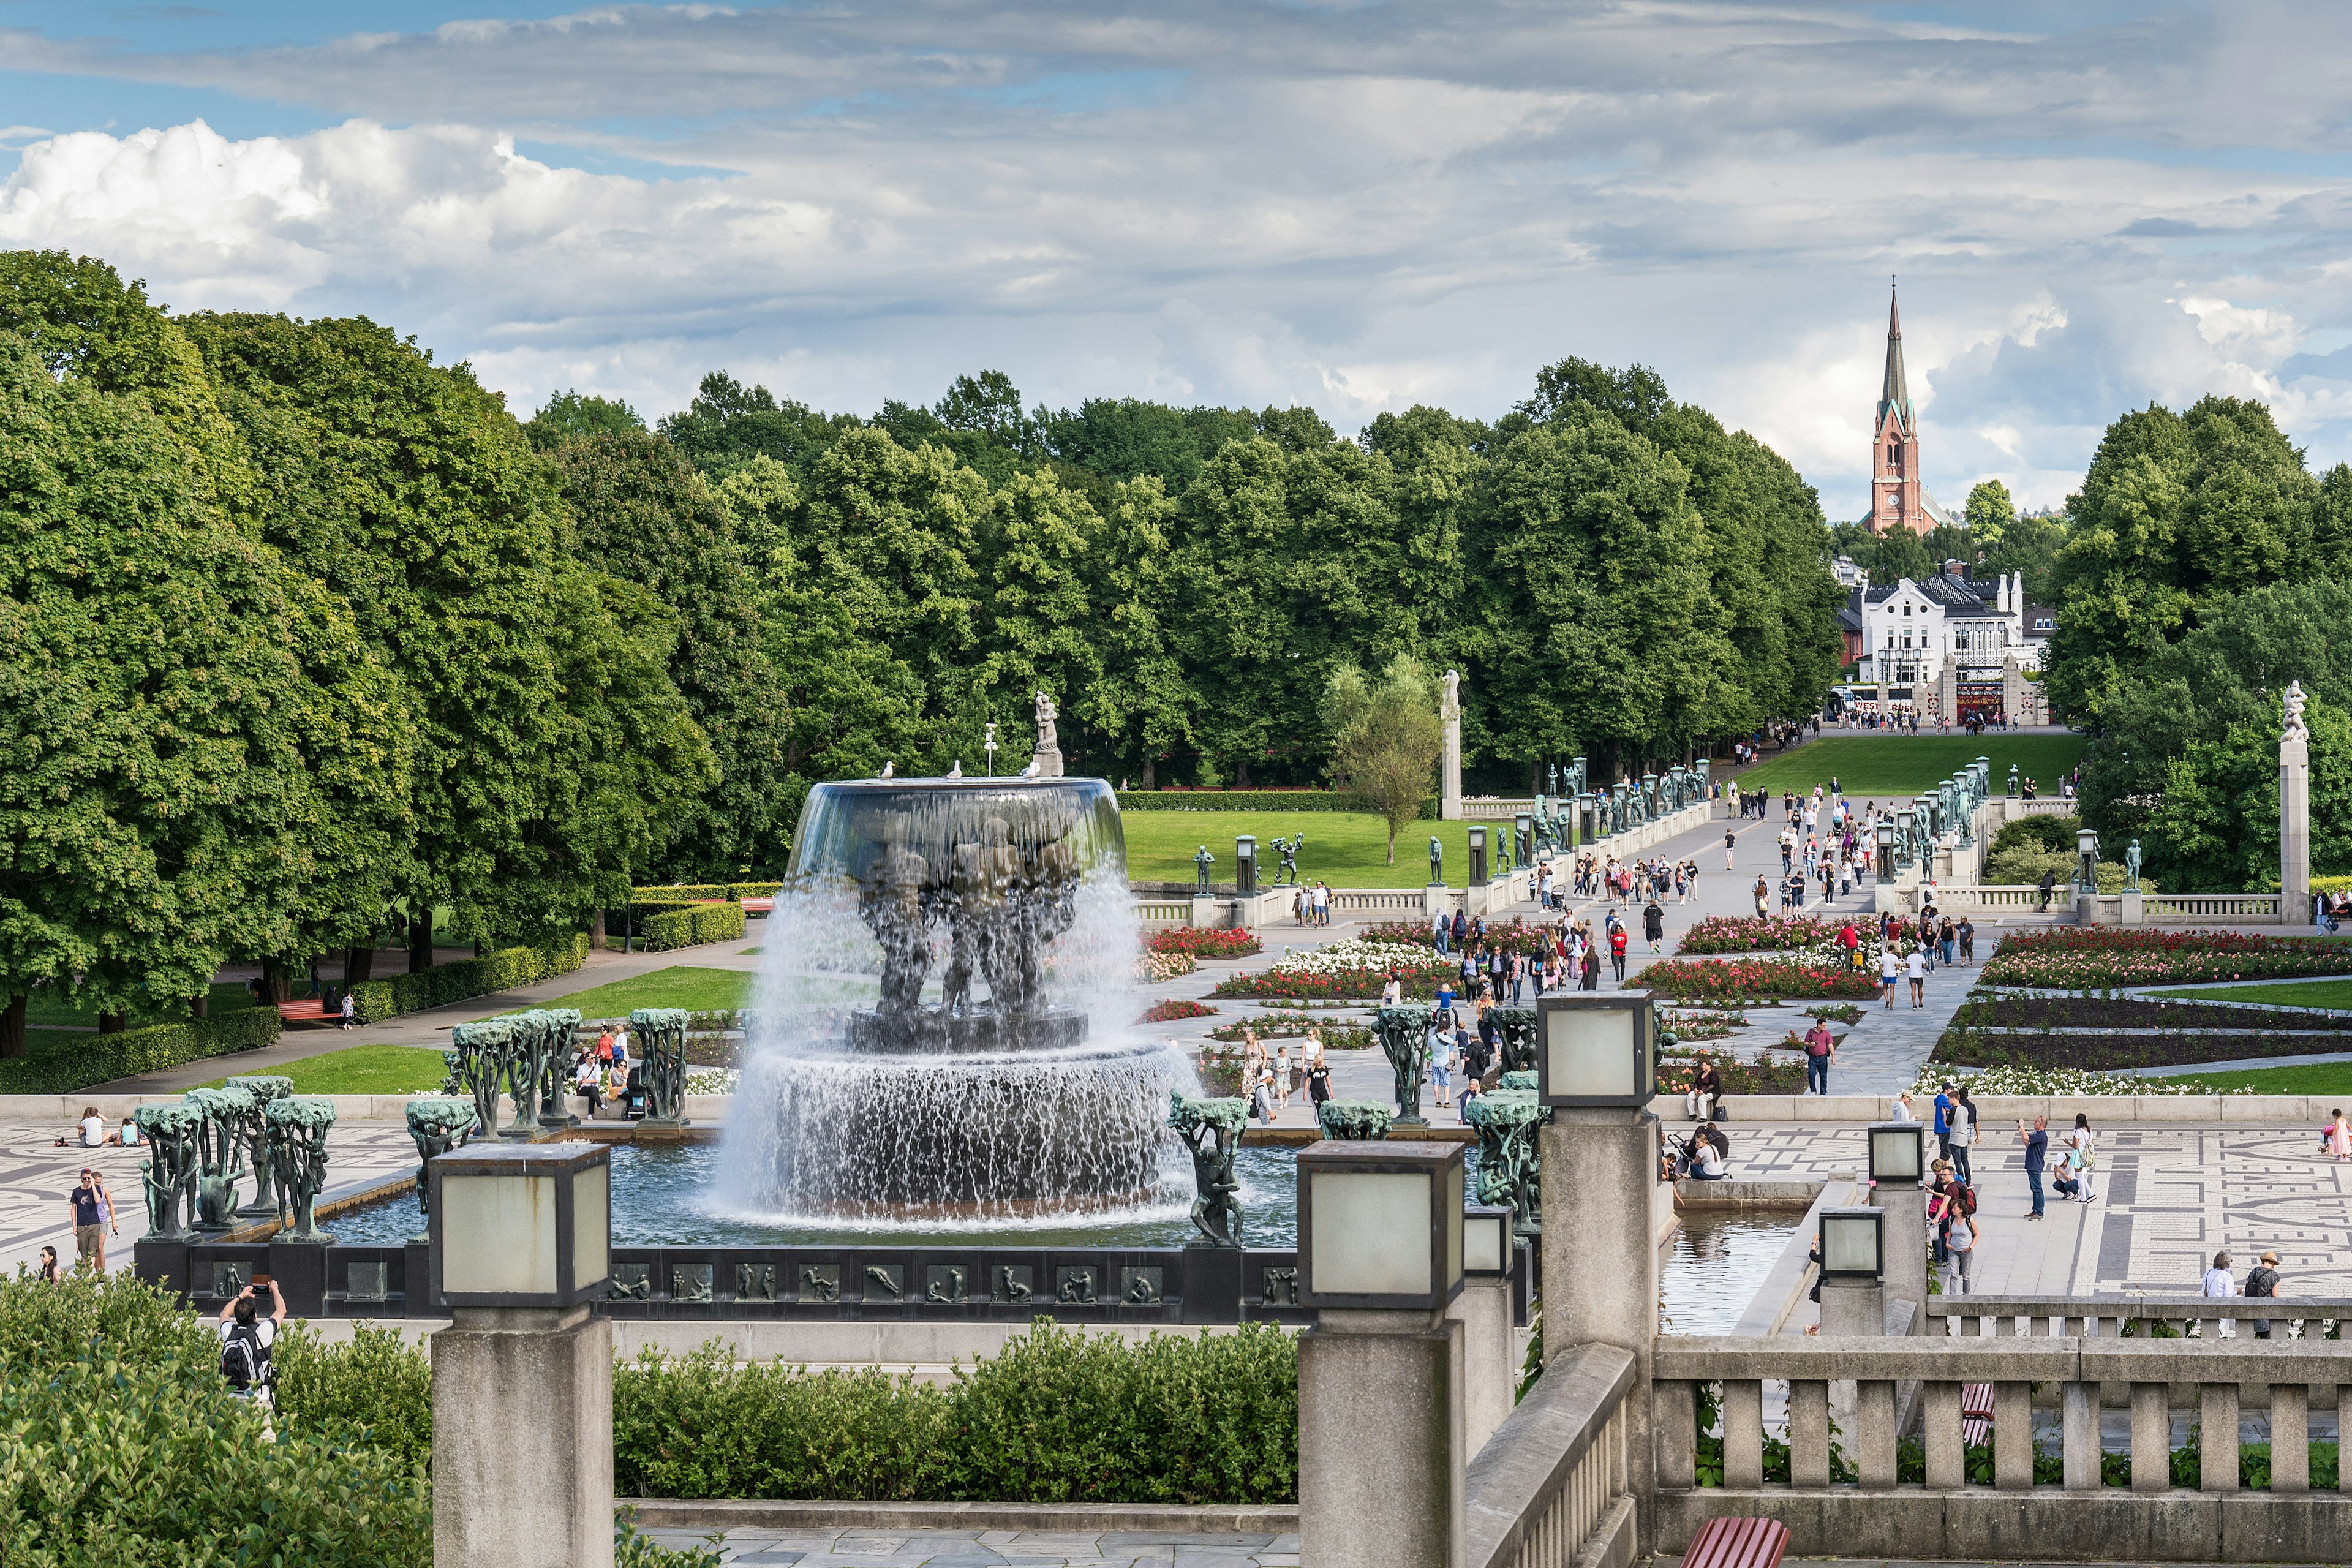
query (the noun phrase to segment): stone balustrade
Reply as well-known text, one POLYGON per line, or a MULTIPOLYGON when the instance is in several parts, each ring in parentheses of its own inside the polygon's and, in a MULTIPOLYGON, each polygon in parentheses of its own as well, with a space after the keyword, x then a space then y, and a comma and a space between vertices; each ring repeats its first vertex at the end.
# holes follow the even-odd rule
POLYGON ((1588 1344, 1556 1359, 1467 1467, 1465 1568, 1622 1568, 1635 1555, 1635 1501, 1630 1489, 1626 1403, 1634 1384, 1634 1358, 1618 1347, 1588 1344))
MULTIPOLYGON (((1679 1552, 1707 1519, 1727 1514, 1770 1516, 1791 1529, 1790 1555, 1952 1560, 2341 1563, 2352 1497, 2311 1491, 2307 1463, 2310 1406, 2331 1407, 2352 1380, 2352 1341, 2147 1338, 2100 1335, 1880 1339, 1659 1339, 1654 1361, 1657 1489, 1653 1551, 1679 1552), (2236 1442, 2202 1444, 2194 1486, 2173 1485, 2172 1393, 2191 1387, 2200 1433, 2237 1434, 2242 1390, 2268 1410, 2272 1438, 2267 1489, 2242 1488, 2236 1442), (1962 1386, 1990 1384, 1994 1411, 1990 1485, 1970 1482, 1961 1433, 1962 1386), (2122 1468, 2128 1485, 2110 1485, 2098 1427, 2103 1384, 2126 1388, 2131 1430, 2122 1468), (1699 1486, 1697 1393, 1703 1383, 1720 1386, 1721 1486, 1699 1486), (1789 1480, 1766 1482, 1766 1385, 1785 1384, 1789 1480), (1915 1384, 1924 1481, 1898 1480, 1898 1394, 1915 1384), (2036 1405, 2059 1413, 2055 1479, 2046 1453, 2038 1477, 2032 1436, 2036 1405), (1854 1385, 1853 1425, 1834 1451, 1829 1414, 1832 1381, 1854 1385)), ((2149 1303, 1980 1299, 1957 1306, 2016 1306, 2011 1317, 2124 1323, 2149 1303)), ((2213 1304, 2245 1321, 2248 1300, 2213 1304)))
POLYGON ((1973 1338, 2160 1338, 2192 1335, 2218 1340, 2221 1324, 2235 1321, 2238 1333, 2250 1334, 2252 1319, 2268 1317, 2279 1340, 2320 1336, 2322 1325, 2352 1321, 2352 1298, 2210 1298, 2176 1294, 2121 1293, 2087 1297, 1982 1295, 1932 1297, 1927 1306, 1930 1335, 1973 1338))

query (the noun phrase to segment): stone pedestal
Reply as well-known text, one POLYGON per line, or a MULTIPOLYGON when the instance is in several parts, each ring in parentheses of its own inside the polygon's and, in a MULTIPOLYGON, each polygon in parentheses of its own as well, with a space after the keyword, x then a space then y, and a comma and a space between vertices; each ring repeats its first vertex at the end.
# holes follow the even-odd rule
POLYGON ((2290 733, 2281 743, 2279 751, 2282 924, 2301 925, 2311 922, 2308 742, 2301 733, 2290 733))
MULTIPOLYGON (((1927 1260, 1925 1237, 1926 1195, 1917 1184, 1881 1183, 1873 1190, 1873 1204, 1885 1212, 1884 1242, 1885 1250, 1882 1291, 1882 1304, 1907 1301, 1913 1306, 1912 1333, 1923 1333, 1926 1328, 1927 1260)), ((1824 1289, 1824 1315, 1826 1319, 1828 1291, 1824 1289)), ((1927 1149, 1932 1158, 1933 1144, 1930 1139, 1927 1149)))
POLYGON ((1423 918, 1430 919, 1442 912, 1450 912, 1451 905, 1448 888, 1443 883, 1430 883, 1424 889, 1423 918))
POLYGON ((613 1344, 611 1326, 582 1306, 570 1309, 457 1309, 453 1325, 432 1336, 435 1562, 436 1568, 610 1568, 614 1561, 613 1344))
POLYGON ((1822 1337, 1883 1337, 1885 1331, 1885 1289, 1879 1281, 1826 1279, 1822 1281, 1820 1331, 1822 1337))
POLYGON ((1474 1276, 1465 1279, 1462 1292, 1447 1310, 1446 1316, 1463 1325, 1465 1348, 1464 1418, 1465 1457, 1475 1457, 1512 1410, 1519 1365, 1513 1354, 1511 1283, 1507 1277, 1474 1276))
POLYGON ((1539 1133, 1543 1216, 1544 1350, 1548 1365, 1576 1346, 1601 1342, 1627 1350, 1634 1359, 1633 1388, 1625 1402, 1630 1490, 1637 1501, 1640 1550, 1648 1551, 1654 1525, 1655 1464, 1650 1391, 1658 1315, 1657 1240, 1651 1228, 1652 1201, 1659 1179, 1659 1120, 1645 1109, 1562 1109, 1539 1133))
POLYGON ((1463 1568, 1465 1553, 1465 1325, 1440 1313, 1325 1310, 1298 1342, 1300 1568, 1463 1568))
POLYGON ((2126 890, 2120 894, 2119 917, 2120 923, 2125 926, 2138 926, 2146 924, 2145 893, 2136 890, 2126 890))
POLYGON ((1213 895, 1195 893, 1191 900, 1191 926, 1196 929, 1209 929, 1213 927, 1216 917, 1216 900, 1213 895))

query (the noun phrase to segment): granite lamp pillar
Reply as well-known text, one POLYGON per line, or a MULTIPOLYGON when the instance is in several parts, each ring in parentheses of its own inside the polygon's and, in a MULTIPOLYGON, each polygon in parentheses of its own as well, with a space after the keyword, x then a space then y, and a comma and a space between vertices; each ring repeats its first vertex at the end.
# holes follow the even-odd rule
POLYGON ((2092 894, 2096 892, 2096 868, 2098 854, 2098 836, 2095 829, 2085 827, 2078 830, 2077 837, 2078 859, 2075 877, 2078 894, 2092 894))
POLYGON ((1877 1207, 1826 1209, 1820 1215, 1822 1262, 1821 1334, 1831 1337, 1874 1337, 1884 1334, 1885 1312, 1883 1287, 1886 1215, 1877 1207))
POLYGON ((1318 1142, 1297 1155, 1299 1300, 1319 1315, 1298 1345, 1300 1558, 1303 1568, 1460 1568, 1465 1560, 1466 1365, 1465 1324, 1448 1314, 1464 1287, 1464 1151, 1459 1143, 1318 1142), (1368 1462, 1367 1441, 1378 1433, 1378 1462, 1368 1462))
POLYGON ((1886 1215, 1889 1233, 1897 1242, 1887 1255, 1882 1275, 1885 1300, 1909 1301, 1914 1309, 1912 1333, 1926 1331, 1927 1258, 1925 1244, 1925 1194, 1921 1184, 1925 1171, 1925 1128, 1917 1121, 1872 1124, 1867 1132, 1873 1201, 1886 1215))
POLYGON ((1243 835, 1235 838, 1235 876, 1237 895, 1246 897, 1257 893, 1257 868, 1256 841, 1254 836, 1243 835))
POLYGON ((1472 826, 1466 830, 1467 852, 1467 886, 1474 888, 1483 887, 1488 879, 1487 830, 1482 826, 1472 826))
POLYGON ((2282 924, 2297 927, 2315 920, 2311 889, 2308 727, 2305 713, 2307 701, 2298 682, 2291 682, 2284 697, 2284 721, 2279 752, 2282 924))
POLYGON ((1465 1208, 1464 1219, 1464 1285, 1447 1313, 1464 1325, 1465 1372, 1465 1454, 1475 1456, 1512 1410, 1518 1366, 1513 1352, 1511 1271, 1517 1248, 1510 1207, 1473 1205, 1465 1208))
POLYGON ((1876 843, 1876 876, 1880 881, 1889 880, 1894 877, 1895 867, 1895 826, 1890 819, 1881 819, 1875 826, 1874 833, 1876 843))
POLYGON ((1534 814, 1528 812, 1516 813, 1514 823, 1514 862, 1523 868, 1532 864, 1534 857, 1534 814))
POLYGON ((1654 994, 1643 991, 1545 997, 1538 1004, 1537 1097, 1552 1113, 1539 1131, 1546 1362, 1549 1363, 1580 1346, 1602 1344, 1622 1348, 1633 1357, 1633 1392, 1626 1403, 1629 1489, 1636 1500, 1643 1552, 1655 1525, 1655 1473, 1650 1389, 1658 1313, 1656 1206, 1660 1179, 1658 1120, 1648 1108, 1654 1092, 1654 994))
POLYGON ((429 1162, 432 1294, 454 1321, 432 1339, 435 1549, 436 1568, 608 1568, 613 1562, 613 1344, 609 1321, 591 1316, 591 1306, 608 1288, 610 1224, 609 1149, 578 1142, 524 1144, 486 1142, 440 1155, 429 1162))

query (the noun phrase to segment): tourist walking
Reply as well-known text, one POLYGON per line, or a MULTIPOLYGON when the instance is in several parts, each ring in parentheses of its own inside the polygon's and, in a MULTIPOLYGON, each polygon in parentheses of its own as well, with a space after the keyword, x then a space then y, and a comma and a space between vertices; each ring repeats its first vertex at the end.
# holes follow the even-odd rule
POLYGON ((1960 961, 1964 963, 1973 963, 1975 960, 1973 946, 1975 929, 1967 915, 1963 912, 1956 928, 1958 940, 1958 950, 1960 961))
POLYGON ((2046 1116, 2037 1116, 2030 1131, 2021 1118, 2017 1122, 2017 1136, 2024 1147, 2023 1167, 2032 1198, 2032 1207, 2027 1219, 2039 1220, 2045 1218, 2043 1176, 2049 1141, 2046 1116))
POLYGON ((107 1273, 106 1245, 108 1235, 119 1235, 119 1224, 102 1177, 93 1168, 84 1167, 78 1185, 69 1192, 68 1202, 80 1266, 89 1267, 101 1275, 107 1273))
POLYGON ((1967 1087, 1962 1085, 1949 1114, 1949 1133, 1948 1148, 1957 1173, 1963 1183, 1973 1185, 1970 1150, 1980 1140, 1977 1110, 1967 1087))
POLYGON ((1829 1092, 1829 1068, 1834 1062, 1834 1041, 1824 1020, 1817 1019, 1805 1036, 1807 1093, 1827 1096, 1829 1092))
POLYGON ((1273 1084, 1276 1114, 1286 1111, 1292 1091, 1291 1076, 1292 1067, 1287 1042, 1277 1045, 1275 1058, 1273 1084))
POLYGON ((1600 966, 1597 948, 1588 942, 1584 950, 1580 989, 1586 991, 1597 991, 1600 966))
POLYGON ((1433 1057, 1433 1083, 1434 1089, 1434 1105, 1441 1107, 1450 1105, 1454 1067, 1458 1055, 1454 1032, 1442 1035, 1433 1057))
POLYGON ((1661 952, 1661 944, 1664 932, 1664 917, 1662 908, 1654 895, 1645 907, 1643 913, 1644 934, 1652 954, 1661 952))
POLYGON ((1441 955, 1448 954, 1451 928, 1451 923, 1446 914, 1441 910, 1433 918, 1433 937, 1436 952, 1441 955))
POLYGON ((1980 1237, 1973 1214, 1973 1205, 1963 1184, 1952 1204, 1947 1227, 1946 1245, 1953 1277, 1948 1287, 1948 1293, 1965 1296, 1971 1292, 1973 1257, 1980 1237))
POLYGON ((2352 1123, 2347 1122, 2345 1111, 2339 1108, 2333 1111, 2327 1140, 2328 1150, 2333 1159, 2339 1162, 2352 1160, 2352 1123))
POLYGON ((1610 935, 1611 956, 1615 979, 1622 984, 1626 977, 1626 953, 1629 935, 1622 924, 1612 921, 1610 935))
POLYGON ((1737 829, 1726 828, 1724 841, 1727 871, 1734 869, 1737 829))
MULTIPOLYGON (((2260 1255, 2258 1266, 2250 1271, 2244 1282, 2242 1293, 2247 1298, 2267 1300, 2275 1298, 2279 1293, 2280 1276, 2276 1266, 2279 1260, 2276 1251, 2266 1250, 2260 1255)), ((2258 1317, 2253 1321, 2255 1338, 2264 1340, 2272 1338, 2271 1320, 2258 1317)))
POLYGON ((1910 1005, 1913 1009, 1924 1009, 1924 983, 1927 972, 1927 963, 1924 952, 1915 949, 1907 958, 1907 975, 1909 984, 1910 1005))
POLYGON ((287 1313, 284 1293, 262 1283, 246 1285, 220 1311, 219 1325, 222 1346, 220 1368, 232 1397, 250 1400, 264 1410, 265 1436, 274 1437, 268 1427, 268 1410, 274 1405, 272 1352, 276 1337, 287 1313), (259 1292, 267 1290, 271 1307, 266 1318, 259 1312, 259 1292))
POLYGON ((1882 948, 1880 958, 1880 973, 1883 1005, 1885 1010, 1893 1010, 1897 983, 1901 975, 1901 965, 1891 947, 1882 948))

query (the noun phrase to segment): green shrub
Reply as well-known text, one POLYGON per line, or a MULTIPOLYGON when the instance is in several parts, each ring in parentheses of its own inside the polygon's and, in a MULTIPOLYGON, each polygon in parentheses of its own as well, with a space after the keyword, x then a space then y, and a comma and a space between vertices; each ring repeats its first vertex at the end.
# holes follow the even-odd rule
MULTIPOLYGON (((1117 798, 1122 811, 1160 810, 1376 813, 1378 809, 1352 792, 1324 790, 1265 790, 1181 789, 1117 792, 1117 798)), ((1424 802, 1418 816, 1425 819, 1435 818, 1438 802, 1433 797, 1424 802)))
MULTIPOLYGON (((2053 875, 2060 898, 2067 897, 2079 861, 2070 832, 2067 847, 2061 851, 2045 851, 2030 848, 2003 850, 1988 858, 1982 874, 1982 882, 1994 886, 2036 886, 2046 871, 2053 875)), ((2103 895, 2121 892, 2126 873, 2118 858, 2102 858, 2096 868, 2097 889, 2103 895)), ((2143 873, 2140 889, 2146 892, 2158 891, 2155 879, 2143 873)))
POLYGON ((372 1024, 385 1018, 508 989, 577 970, 585 960, 588 938, 583 932, 543 947, 515 947, 400 976, 358 983, 351 987, 358 1023, 372 1024))
POLYGON ((646 951, 661 951, 714 942, 740 939, 745 934, 745 912, 741 904, 731 902, 695 903, 664 908, 658 912, 636 923, 646 951))
POLYGON ((783 883, 779 882, 745 882, 730 884, 726 896, 738 900, 749 898, 772 898, 781 892, 783 883))
POLYGON ((2074 816, 2041 815, 2021 817, 2003 825, 1989 846, 1989 855, 1996 857, 2013 850, 2032 853, 2058 852, 2072 855, 2080 821, 2074 816))
POLYGON ((323 1345, 306 1323, 289 1322, 278 1338, 273 1353, 278 1410, 288 1423, 329 1436, 384 1450, 404 1465, 423 1465, 431 1456, 431 1366, 425 1351, 406 1342, 396 1330, 359 1322, 350 1343, 323 1345))
POLYGON ((680 885, 632 888, 630 902, 640 907, 649 903, 679 904, 703 900, 723 900, 730 897, 730 890, 727 885, 680 885))
POLYGON ((81 1035, 67 1042, 29 1050, 27 1056, 0 1063, 0 1094, 64 1094, 89 1086, 219 1056, 259 1048, 277 1041, 283 1023, 275 1008, 250 1007, 226 1011, 218 1016, 106 1034, 81 1035))
POLYGON ((817 1373, 741 1362, 714 1345, 676 1359, 648 1349, 615 1372, 615 1482, 621 1495, 700 1498, 1227 1503, 1287 1501, 1297 1499, 1297 1381, 1295 1341, 1278 1325, 1249 1325, 1234 1333, 1154 1336, 1138 1345, 1038 1321, 1025 1335, 942 1388, 872 1370, 817 1373))

